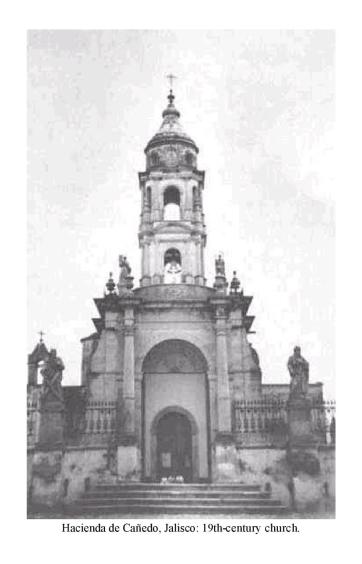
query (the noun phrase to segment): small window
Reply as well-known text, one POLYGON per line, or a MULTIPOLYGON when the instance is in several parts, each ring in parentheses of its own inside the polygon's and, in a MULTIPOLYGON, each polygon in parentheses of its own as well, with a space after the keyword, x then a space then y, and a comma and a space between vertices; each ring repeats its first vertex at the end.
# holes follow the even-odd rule
POLYGON ((193 154, 189 151, 188 150, 185 154, 185 160, 187 165, 192 166, 194 162, 193 154))
POLYGON ((146 190, 146 203, 149 208, 153 207, 152 206, 152 190, 150 186, 148 186, 146 190))
POLYGON ((195 211, 201 207, 201 200, 200 187, 196 186, 194 186, 192 191, 193 193, 193 211, 195 211))
POLYGON ((160 161, 158 153, 155 151, 153 151, 150 155, 150 162, 151 166, 156 166, 158 165, 160 161))

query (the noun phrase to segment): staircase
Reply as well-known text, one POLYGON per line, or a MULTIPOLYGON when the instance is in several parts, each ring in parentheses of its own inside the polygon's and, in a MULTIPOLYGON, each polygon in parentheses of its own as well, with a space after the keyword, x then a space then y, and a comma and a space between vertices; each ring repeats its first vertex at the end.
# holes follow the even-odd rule
POLYGON ((274 515, 284 513, 287 509, 277 500, 272 499, 270 492, 262 491, 260 485, 232 484, 221 483, 207 484, 169 484, 165 485, 144 483, 125 482, 116 484, 99 484, 84 494, 81 503, 81 511, 89 515, 111 514, 120 516, 134 514, 138 516, 151 514, 156 515, 195 515, 199 514, 210 515, 237 515, 247 514, 274 515))

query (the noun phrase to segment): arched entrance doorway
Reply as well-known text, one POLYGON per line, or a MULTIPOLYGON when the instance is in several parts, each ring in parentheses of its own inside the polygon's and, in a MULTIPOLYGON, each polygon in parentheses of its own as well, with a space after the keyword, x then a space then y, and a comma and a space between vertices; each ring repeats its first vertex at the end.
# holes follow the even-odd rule
POLYGON ((206 358, 195 345, 183 340, 172 339, 163 341, 152 348, 145 357, 142 367, 143 375, 142 398, 142 443, 143 479, 151 481, 159 481, 163 477, 182 475, 185 481, 210 481, 210 446, 209 399, 206 358))
POLYGON ((170 411, 162 416, 158 421, 156 432, 157 450, 157 479, 159 480, 164 477, 173 477, 182 476, 185 482, 192 482, 192 466, 193 462, 192 451, 192 431, 190 422, 184 414, 174 411, 170 411))

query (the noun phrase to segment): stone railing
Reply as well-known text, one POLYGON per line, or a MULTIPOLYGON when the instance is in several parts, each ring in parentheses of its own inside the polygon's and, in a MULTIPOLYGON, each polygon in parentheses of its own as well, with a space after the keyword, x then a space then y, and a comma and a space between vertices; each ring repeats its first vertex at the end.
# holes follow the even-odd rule
POLYGON ((285 401, 273 400, 247 400, 234 402, 234 431, 238 440, 242 444, 251 446, 281 444, 285 443, 287 439, 287 410, 285 401))
POLYGON ((314 435, 321 440, 324 444, 331 445, 335 445, 336 417, 336 404, 334 400, 322 401, 317 400, 312 402, 311 413, 311 424, 314 435))
MULTIPOLYGON (((233 416, 233 429, 239 443, 246 446, 286 446, 288 439, 288 402, 283 399, 262 399, 251 401, 238 401, 234 402, 233 416)), ((313 437, 320 444, 335 445, 335 401, 312 401, 311 408, 311 429, 313 437)))
POLYGON ((84 418, 80 426, 80 432, 84 435, 112 435, 115 433, 116 425, 116 402, 112 401, 105 402, 97 401, 92 401, 87 404, 84 415, 84 418))
MULTIPOLYGON (((116 428, 116 402, 112 401, 92 401, 83 403, 79 402, 75 402, 71 405, 67 401, 64 409, 64 439, 66 443, 73 444, 77 444, 85 438, 91 441, 99 435, 111 437, 114 435, 116 428)), ((27 402, 27 436, 28 446, 31 447, 37 443, 38 439, 40 419, 40 394, 33 394, 28 397, 27 402)))

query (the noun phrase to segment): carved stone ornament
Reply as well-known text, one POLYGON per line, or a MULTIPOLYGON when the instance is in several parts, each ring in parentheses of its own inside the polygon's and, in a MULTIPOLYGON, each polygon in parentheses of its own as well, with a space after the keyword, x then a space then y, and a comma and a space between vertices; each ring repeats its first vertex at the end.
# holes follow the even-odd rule
POLYGON ((217 259, 215 259, 215 271, 217 276, 225 276, 225 262, 220 253, 217 259))

